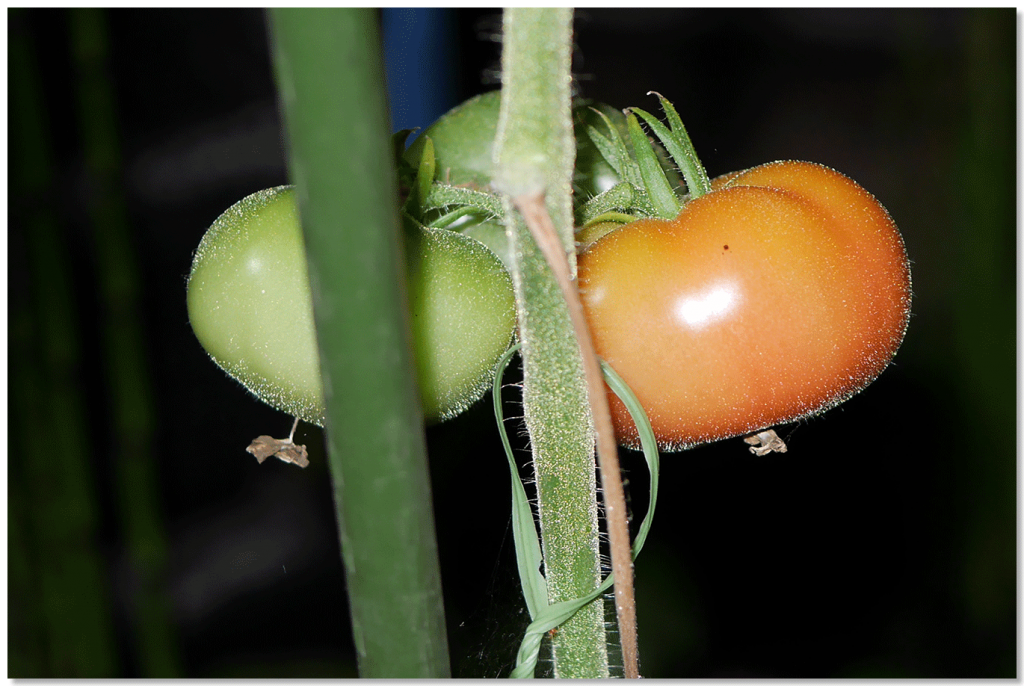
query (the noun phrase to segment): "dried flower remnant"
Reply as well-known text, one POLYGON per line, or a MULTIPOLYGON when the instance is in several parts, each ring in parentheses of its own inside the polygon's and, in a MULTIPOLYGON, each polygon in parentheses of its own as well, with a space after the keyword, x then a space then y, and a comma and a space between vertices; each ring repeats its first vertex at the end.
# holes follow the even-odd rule
POLYGON ((306 446, 293 443, 294 434, 299 420, 296 416, 289 438, 283 439, 276 439, 268 435, 258 436, 245 450, 255 456, 259 463, 263 463, 268 457, 275 456, 285 462, 293 463, 303 468, 307 467, 309 463, 306 446))
POLYGON ((770 429, 746 437, 742 440, 746 443, 750 445, 749 451, 758 456, 763 456, 773 452, 783 453, 787 452, 787 447, 784 441, 778 436, 774 430, 770 429))

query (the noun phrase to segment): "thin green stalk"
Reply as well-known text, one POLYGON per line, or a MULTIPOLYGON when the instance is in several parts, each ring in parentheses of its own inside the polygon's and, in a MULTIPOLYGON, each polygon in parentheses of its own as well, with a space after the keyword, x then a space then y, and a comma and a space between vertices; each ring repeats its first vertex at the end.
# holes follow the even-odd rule
POLYGON ((167 544, 160 511, 155 458, 152 450, 154 417, 150 379, 140 321, 138 260, 131 244, 131 230, 121 178, 122 170, 115 100, 107 67, 107 39, 103 9, 75 9, 70 12, 72 52, 78 77, 77 89, 79 121, 91 191, 88 205, 102 311, 101 326, 106 377, 111 394, 113 449, 115 461, 118 514, 125 534, 128 559, 136 584, 132 593, 130 619, 141 676, 172 679, 181 672, 169 602, 163 584, 167 555, 167 544))
POLYGON ((12 425, 10 440, 11 516, 19 520, 12 523, 11 610, 31 614, 11 623, 10 648, 27 647, 31 660, 11 659, 9 675, 16 677, 76 678, 109 678, 117 676, 117 661, 105 566, 96 546, 98 516, 82 390, 78 377, 80 350, 69 254, 52 201, 52 158, 36 61, 27 31, 15 13, 10 34, 11 156, 10 170, 12 247, 17 249, 28 280, 12 293, 12 375, 11 379, 12 425))
MULTIPOLYGON (((507 233, 513 255, 513 274, 524 369, 524 413, 531 440, 538 493, 538 510, 549 604, 570 600, 590 594, 600 583, 600 554, 594 452, 594 429, 580 353, 562 291, 521 216, 513 208, 511 197, 543 192, 547 210, 562 245, 571 274, 576 274, 570 184, 575 153, 571 120, 570 83, 572 11, 563 9, 508 9, 504 16, 502 105, 495 144, 495 184, 506 196, 507 233)), ((609 675, 603 605, 594 602, 580 610, 560 628, 552 643, 555 677, 605 678, 609 675)))
POLYGON ((397 194, 383 85, 384 79, 376 13, 369 9, 271 10, 276 72, 290 146, 290 172, 297 189, 306 244, 326 404, 326 435, 359 669, 361 677, 448 677, 449 663, 420 404, 415 381, 405 279, 405 263, 396 202, 397 194))

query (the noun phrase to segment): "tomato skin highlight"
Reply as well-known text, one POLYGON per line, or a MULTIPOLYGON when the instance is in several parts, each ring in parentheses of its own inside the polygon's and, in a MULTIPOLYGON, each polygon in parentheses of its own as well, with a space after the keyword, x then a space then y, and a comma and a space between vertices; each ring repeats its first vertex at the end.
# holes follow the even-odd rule
MULTIPOLYGON (((868 192, 838 172, 811 163, 783 162, 768 164, 716 181, 716 190, 686 204, 675 220, 642 219, 602 237, 579 257, 579 286, 597 352, 626 380, 646 410, 662 449, 677 450, 724 438, 743 435, 826 411, 863 389, 886 367, 901 343, 910 311, 910 273, 901 237, 887 212, 868 192)), ((636 431, 623 405, 610 393, 613 418, 621 444, 638 446, 636 431)))

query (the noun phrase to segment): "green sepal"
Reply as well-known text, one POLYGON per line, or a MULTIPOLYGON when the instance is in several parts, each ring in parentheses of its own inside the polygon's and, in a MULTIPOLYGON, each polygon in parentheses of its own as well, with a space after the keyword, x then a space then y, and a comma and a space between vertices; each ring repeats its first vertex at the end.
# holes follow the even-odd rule
POLYGON ((631 110, 644 120, 659 139, 682 173, 691 198, 694 199, 711 191, 710 180, 696 153, 688 134, 677 112, 671 103, 657 92, 651 92, 659 98, 661 106, 671 128, 667 127, 650 114, 638 107, 631 110))
POLYGON ((497 218, 504 218, 504 210, 500 200, 497 196, 487 193, 466 188, 436 183, 430 187, 425 199, 424 207, 429 210, 445 208, 454 205, 468 206, 478 211, 497 218))
POLYGON ((413 184, 416 176, 416 170, 403 156, 408 138, 416 129, 404 129, 393 134, 391 140, 393 155, 398 182, 400 201, 403 205, 413 184))
POLYGON ((406 234, 416 235, 419 231, 427 229, 423 224, 423 223, 409 213, 404 208, 400 210, 400 218, 403 230, 406 234))
POLYGON ((623 155, 617 150, 613 141, 602 134, 593 126, 587 126, 585 130, 592 141, 602 156, 619 176, 623 177, 625 173, 623 162, 623 155))
POLYGON ((608 235, 616 231, 635 220, 631 216, 616 212, 610 212, 598 217, 596 221, 576 231, 575 235, 577 254, 581 254, 594 244, 608 235))
POLYGON ((640 218, 638 217, 621 212, 614 211, 610 211, 595 217, 584 225, 580 230, 602 223, 608 223, 629 224, 640 218))
POLYGON ((416 133, 416 129, 402 129, 391 134, 391 150, 394 155, 394 167, 398 172, 398 178, 403 179, 407 177, 411 179, 416 173, 416 169, 410 164, 406 160, 403 156, 406 151, 406 142, 410 136, 416 133))
POLYGON ((611 139, 605 136, 593 126, 587 126, 586 131, 597 149, 624 182, 630 183, 640 188, 643 182, 640 170, 631 155, 617 128, 606 114, 595 108, 591 108, 601 117, 611 135, 611 139))
MULTIPOLYGON (((641 192, 631 184, 623 182, 596 196, 587 202, 580 208, 577 218, 577 225, 582 227, 594 223, 597 217, 616 210, 621 210, 625 213, 633 213, 639 205, 649 204, 641 192)), ((645 216, 645 212, 638 215, 645 216)))
POLYGON ((627 126, 639 169, 643 179, 643 186, 646 190, 649 198, 655 209, 656 216, 665 219, 671 219, 677 216, 681 208, 680 203, 673 191, 651 143, 641 128, 637 117, 631 112, 627 117, 627 126))
MULTIPOLYGON (((478 208, 470 206, 463 206, 455 210, 439 216, 429 222, 429 228, 443 228, 448 229, 459 220, 465 217, 474 215, 478 216, 482 213, 478 208)), ((485 220, 490 219, 489 215, 483 219, 485 220)))
POLYGON ((404 161, 403 155, 407 146, 406 144, 409 137, 419 129, 405 129, 395 132, 391 137, 391 142, 396 162, 396 166, 400 166, 403 164, 411 169, 411 165, 404 161))
POLYGON ((429 137, 423 135, 424 143, 419 161, 415 179, 410 188, 409 196, 406 201, 404 207, 412 215, 422 222, 428 209, 427 201, 433 181, 435 170, 435 158, 433 144, 429 137))

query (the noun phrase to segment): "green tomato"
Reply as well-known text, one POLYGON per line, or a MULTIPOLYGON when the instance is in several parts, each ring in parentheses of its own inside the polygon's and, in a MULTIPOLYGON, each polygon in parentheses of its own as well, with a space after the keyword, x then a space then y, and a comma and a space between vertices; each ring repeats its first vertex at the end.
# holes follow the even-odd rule
POLYGON ((413 336, 424 412, 428 422, 443 421, 458 415, 478 399, 492 386, 494 366, 511 342, 515 325, 515 305, 511 278, 495 254, 479 242, 465 235, 444 229, 421 230, 407 241, 407 256, 409 263, 409 294, 413 336))
MULTIPOLYGON (((269 405, 314 424, 324 425, 324 404, 304 246, 293 187, 286 186, 261 191, 238 202, 217 219, 200 242, 189 277, 187 299, 190 322, 202 346, 222 369, 269 405)), ((510 278, 495 255, 475 240, 444 229, 415 232, 407 241, 408 279, 415 356, 424 416, 431 423, 454 417, 479 398, 490 384, 494 364, 510 343, 514 326, 514 303, 510 278)))
POLYGON ((471 184, 482 188, 490 183, 493 164, 491 152, 496 131, 500 105, 500 91, 492 91, 467 100, 446 113, 420 135, 403 154, 404 159, 415 168, 418 164, 424 143, 424 136, 429 136, 433 143, 438 180, 452 185, 471 184))
MULTIPOLYGON (((440 180, 453 185, 470 184, 483 188, 490 183, 493 166, 492 153, 500 107, 500 91, 492 91, 467 100, 449 111, 424 131, 423 135, 429 136, 433 142, 436 162, 440 180)), ((591 107, 599 108, 625 134, 625 117, 621 112, 607 105, 581 101, 574 106, 573 113, 577 151, 574 191, 585 200, 615 185, 620 179, 606 162, 585 132, 583 125, 593 125, 603 131, 605 126, 591 107)), ((421 134, 403 154, 404 159, 415 167, 422 152, 424 138, 421 134)))

